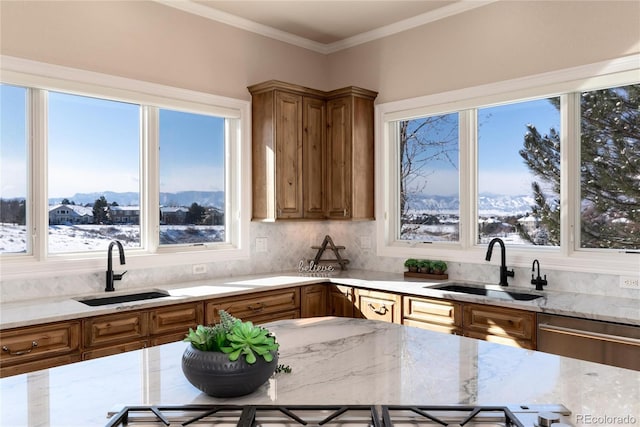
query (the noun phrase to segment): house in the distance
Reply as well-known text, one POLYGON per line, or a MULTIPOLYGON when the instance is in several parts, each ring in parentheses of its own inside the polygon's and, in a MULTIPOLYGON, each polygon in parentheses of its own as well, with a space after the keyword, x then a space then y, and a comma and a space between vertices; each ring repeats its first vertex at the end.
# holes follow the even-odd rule
POLYGON ((140 220, 140 206, 109 206, 107 215, 110 220, 112 224, 139 224, 140 220))
POLYGON ((87 207, 75 205, 61 204, 59 205, 49 206, 49 225, 56 225, 79 224, 91 224, 94 222, 93 217, 93 211, 91 207, 87 207))

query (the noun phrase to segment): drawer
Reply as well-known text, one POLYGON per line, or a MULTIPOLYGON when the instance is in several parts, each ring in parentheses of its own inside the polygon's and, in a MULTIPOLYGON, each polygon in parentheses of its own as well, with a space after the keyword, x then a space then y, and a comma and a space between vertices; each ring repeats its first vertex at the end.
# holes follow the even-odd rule
POLYGON ((402 318, 400 296, 383 292, 357 289, 359 315, 364 318, 389 322, 394 323, 401 323, 402 318))
POLYGON ((414 320, 405 318, 403 320, 403 325, 407 326, 416 327, 422 329, 438 332, 449 334, 458 335, 462 335, 462 327, 449 326, 440 324, 414 320))
POLYGON ((136 341, 98 348, 89 350, 82 353, 82 360, 88 360, 106 356, 118 354, 130 351, 137 350, 148 347, 147 341, 143 340, 141 341, 136 341))
POLYGON ((29 362, 77 352, 79 355, 80 327, 80 321, 59 323, 14 329, 0 332, 0 361, 3 366, 29 362))
POLYGON ((407 320, 431 323, 438 325, 442 325, 449 328, 462 328, 462 304, 444 300, 422 298, 410 296, 403 296, 403 302, 404 324, 408 324, 407 320))
POLYGON ((522 340, 534 340, 534 335, 535 313, 521 310, 470 304, 465 304, 463 318, 465 332, 484 334, 522 340))
POLYGON ((298 287, 283 290, 271 291, 257 293, 250 296, 232 297, 206 302, 206 314, 205 319, 208 324, 215 323, 218 319, 218 310, 224 310, 236 317, 246 321, 254 319, 258 316, 263 317, 272 314, 294 310, 300 311, 300 292, 298 287))
POLYGON ((100 346, 125 341, 132 341, 141 340, 147 337, 148 333, 148 312, 132 312, 113 315, 100 316, 95 318, 88 319, 84 321, 84 346, 89 347, 100 346))
POLYGON ((178 332, 182 332, 184 338, 190 328, 194 328, 198 325, 203 323, 203 303, 193 303, 156 309, 149 312, 150 320, 150 335, 161 335, 178 332))

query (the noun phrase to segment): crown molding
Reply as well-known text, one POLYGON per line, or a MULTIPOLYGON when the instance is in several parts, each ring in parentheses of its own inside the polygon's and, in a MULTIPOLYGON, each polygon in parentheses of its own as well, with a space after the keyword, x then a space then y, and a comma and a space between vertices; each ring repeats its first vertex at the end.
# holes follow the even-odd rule
POLYGON ((313 51, 324 54, 332 53, 405 31, 442 19, 487 5, 499 0, 462 0, 453 4, 366 32, 329 44, 324 44, 286 32, 197 3, 191 0, 153 0, 158 3, 215 21, 313 51))

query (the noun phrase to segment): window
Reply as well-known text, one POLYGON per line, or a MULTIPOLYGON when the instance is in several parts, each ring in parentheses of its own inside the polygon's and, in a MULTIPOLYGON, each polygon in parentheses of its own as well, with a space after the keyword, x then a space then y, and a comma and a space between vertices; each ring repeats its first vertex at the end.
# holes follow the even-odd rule
POLYGON ((81 252, 106 249, 110 240, 119 239, 125 247, 141 247, 139 206, 140 176, 140 105, 57 92, 48 92, 48 221, 48 253, 81 252))
POLYGON ((400 121, 394 124, 398 130, 400 165, 399 240, 410 240, 455 242, 459 241, 459 188, 458 157, 459 153, 458 140, 459 127, 457 113, 452 113, 400 121))
POLYGON ((225 230, 225 120, 219 117, 162 109, 159 113, 160 168, 160 245, 179 244, 196 244, 226 241, 225 230))
POLYGON ((95 258, 103 259, 110 240, 119 239, 127 248, 127 262, 138 255, 155 255, 138 257, 136 264, 145 268, 247 258, 249 254, 250 188, 250 142, 242 135, 249 135, 250 102, 148 83, 8 58, 3 63, 3 81, 0 87, 2 136, 0 164, 2 168, 0 252, 3 256, 3 277, 18 277, 95 268, 95 258))
POLYGON ((485 244, 495 237, 500 237, 508 244, 527 244, 549 246, 558 246, 560 242, 559 220, 560 216, 560 125, 559 98, 543 99, 477 109, 478 183, 477 205, 478 215, 478 244, 485 244))
POLYGON ((640 233, 640 84, 638 80, 637 58, 622 59, 543 75, 376 105, 376 169, 376 218, 378 255, 407 258, 441 259, 460 262, 483 263, 488 240, 500 236, 509 247, 510 265, 530 268, 533 258, 553 268, 590 272, 637 273, 640 233), (447 155, 435 150, 434 141, 445 141, 446 127, 429 126, 446 119, 449 123, 451 148, 447 155), (458 194, 449 192, 447 202, 458 199, 458 204, 442 203, 444 192, 438 186, 458 187, 458 194), (451 233, 444 238, 444 219, 452 225, 451 233), (446 162, 448 169, 439 167, 446 162))
POLYGON ((28 92, 26 88, 1 84, 0 89, 0 253, 27 253, 30 249, 27 231, 27 206, 26 202, 28 193, 27 179, 28 175, 28 160, 27 137, 28 133, 27 122, 28 115, 27 108, 27 100, 28 92))
POLYGON ((608 248, 630 250, 640 249, 640 84, 582 92, 580 99, 581 110, 580 136, 581 148, 580 161, 581 181, 581 227, 580 244, 582 248, 608 248))

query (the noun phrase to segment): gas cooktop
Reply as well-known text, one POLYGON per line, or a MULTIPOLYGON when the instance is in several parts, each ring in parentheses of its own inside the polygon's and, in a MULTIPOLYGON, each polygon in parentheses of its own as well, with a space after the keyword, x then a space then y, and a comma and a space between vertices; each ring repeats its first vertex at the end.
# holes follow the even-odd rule
POLYGON ((441 426, 491 427, 545 427, 549 426, 558 427, 568 426, 568 416, 572 413, 561 405, 517 405, 495 406, 443 405, 408 405, 402 406, 390 405, 206 405, 162 405, 126 406, 118 412, 111 413, 107 427, 126 426, 196 426, 235 427, 297 427, 301 426, 352 427, 418 427, 441 426))

